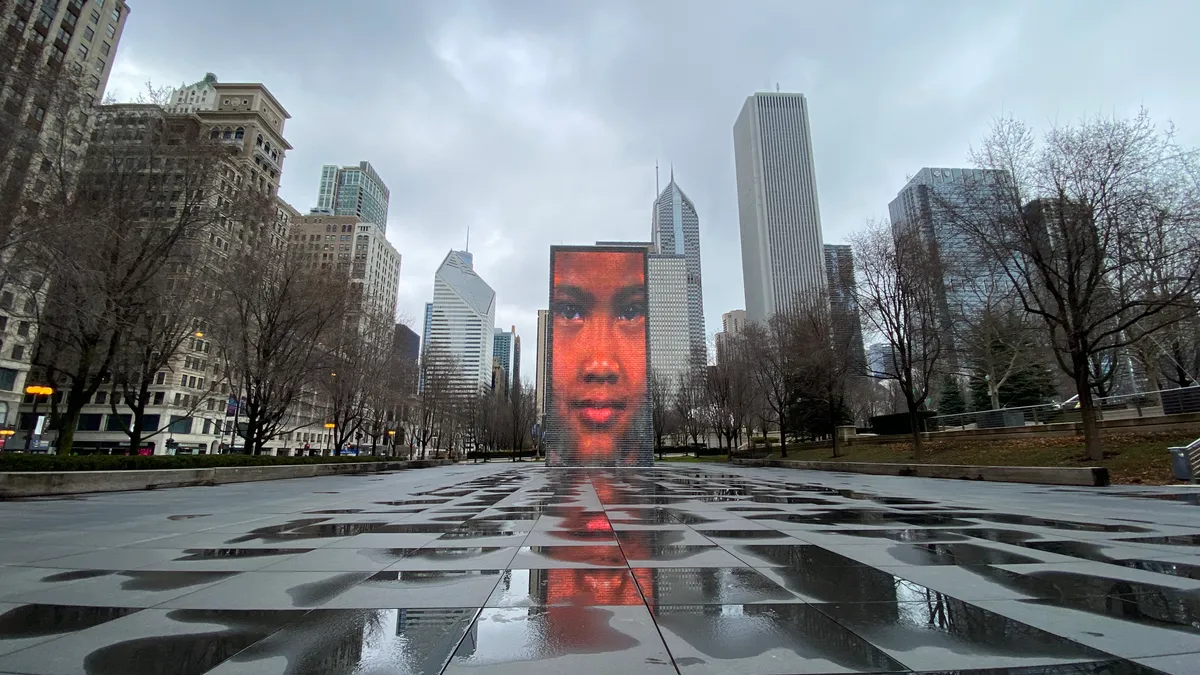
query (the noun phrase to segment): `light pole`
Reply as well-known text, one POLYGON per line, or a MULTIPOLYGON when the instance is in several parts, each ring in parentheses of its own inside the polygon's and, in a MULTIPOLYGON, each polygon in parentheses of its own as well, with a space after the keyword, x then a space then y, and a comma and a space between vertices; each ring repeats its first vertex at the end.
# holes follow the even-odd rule
POLYGON ((395 456, 395 443, 396 429, 388 429, 387 434, 389 438, 389 444, 390 448, 388 452, 389 456, 395 456))
POLYGON ((36 430, 40 434, 38 412, 38 408, 40 400, 40 396, 49 396, 54 394, 54 389, 48 386, 32 385, 25 388, 25 393, 33 396, 33 404, 31 416, 31 425, 26 437, 25 448, 27 452, 31 450, 33 438, 36 430))
POLYGON ((330 449, 331 435, 332 430, 336 428, 336 424, 332 422, 326 422, 323 426, 327 431, 325 441, 325 448, 327 452, 330 449))

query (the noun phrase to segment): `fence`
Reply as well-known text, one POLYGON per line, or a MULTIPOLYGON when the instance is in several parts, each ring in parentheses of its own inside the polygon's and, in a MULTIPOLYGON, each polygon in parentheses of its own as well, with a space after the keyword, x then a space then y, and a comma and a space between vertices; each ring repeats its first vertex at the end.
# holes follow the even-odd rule
MULTIPOLYGON (((1015 407, 950 415, 937 415, 929 420, 936 430, 999 428, 1082 421, 1076 396, 1062 403, 1015 407)), ((1200 386, 1188 387, 1106 397, 1095 399, 1098 420, 1108 420, 1149 417, 1200 411, 1200 386)))

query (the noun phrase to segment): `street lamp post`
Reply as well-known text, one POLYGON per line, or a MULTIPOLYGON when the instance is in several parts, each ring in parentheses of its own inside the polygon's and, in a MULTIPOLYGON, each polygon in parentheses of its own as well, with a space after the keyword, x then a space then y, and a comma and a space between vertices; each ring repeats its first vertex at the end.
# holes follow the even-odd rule
POLYGON ((388 452, 389 456, 395 456, 395 445, 396 429, 388 429, 387 434, 389 438, 389 450, 388 452))
POLYGON ((25 393, 33 396, 33 404, 31 418, 31 425, 26 437, 25 448, 27 452, 31 450, 34 433, 38 424, 38 408, 40 401, 40 396, 48 396, 53 395, 54 389, 48 386, 32 385, 25 388, 25 393))
POLYGON ((336 428, 336 424, 332 422, 326 422, 323 426, 327 431, 325 441, 325 448, 327 452, 331 446, 331 434, 332 430, 336 428))

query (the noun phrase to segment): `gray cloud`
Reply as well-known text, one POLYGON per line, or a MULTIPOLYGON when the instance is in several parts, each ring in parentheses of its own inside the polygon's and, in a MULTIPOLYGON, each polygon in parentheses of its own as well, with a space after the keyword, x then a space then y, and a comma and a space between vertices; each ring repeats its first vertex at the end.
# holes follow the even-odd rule
POLYGON ((118 98, 130 98, 147 78, 161 85, 195 81, 210 70, 226 81, 263 81, 291 113, 286 135, 295 148, 285 164, 282 195, 302 211, 314 205, 320 164, 372 161, 392 190, 389 237, 403 255, 399 310, 416 326, 432 293, 432 274, 449 248, 463 246, 468 225, 477 268, 498 293, 497 327, 515 324, 524 341, 523 373, 533 377, 537 309, 546 305, 549 244, 648 238, 656 159, 665 179, 669 164, 700 213, 708 330, 717 331, 721 312, 743 306, 731 126, 746 95, 775 86, 808 94, 825 241, 841 242, 866 219, 879 216, 910 174, 927 165, 960 165, 995 116, 1009 111, 1038 126, 1094 114, 1125 114, 1145 104, 1159 121, 1176 120, 1184 141, 1197 145, 1197 52, 1191 30, 1200 20, 1200 6, 1184 0, 1137 4, 1099 0, 1044 3, 718 1, 666 0, 444 2, 227 0, 193 3, 140 0, 134 4, 109 87, 118 98))

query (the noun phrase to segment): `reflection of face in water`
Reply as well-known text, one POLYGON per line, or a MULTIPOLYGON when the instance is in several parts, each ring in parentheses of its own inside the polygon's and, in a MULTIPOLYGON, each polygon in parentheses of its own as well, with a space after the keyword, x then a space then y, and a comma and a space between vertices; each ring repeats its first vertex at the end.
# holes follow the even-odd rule
POLYGON ((644 256, 641 252, 563 252, 556 253, 551 306, 553 324, 551 372, 555 412, 565 432, 563 450, 575 450, 580 464, 628 463, 619 451, 634 422, 642 417, 646 396, 646 324, 647 302, 645 285, 644 256))
MULTIPOLYGON (((604 514, 573 509, 565 515, 559 527, 569 530, 584 531, 599 534, 606 533, 614 539, 613 544, 599 542, 595 545, 575 545, 558 547, 551 557, 565 562, 584 563, 606 566, 598 569, 549 569, 544 571, 547 581, 545 589, 547 603, 553 604, 564 598, 574 598, 584 604, 596 606, 638 605, 643 603, 640 591, 627 569, 626 553, 621 546, 616 546, 611 524, 604 514)), ((635 558, 645 557, 640 550, 629 551, 635 558)), ((555 612, 561 608, 551 608, 555 612)))

